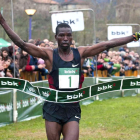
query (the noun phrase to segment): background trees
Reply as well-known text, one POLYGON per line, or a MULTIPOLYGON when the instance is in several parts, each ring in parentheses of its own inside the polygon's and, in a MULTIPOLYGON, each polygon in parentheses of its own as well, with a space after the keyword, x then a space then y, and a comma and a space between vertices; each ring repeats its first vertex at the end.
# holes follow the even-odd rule
MULTIPOLYGON (((100 41, 107 40, 107 25, 105 24, 111 23, 115 24, 116 23, 138 23, 139 25, 140 17, 139 15, 140 11, 140 4, 139 0, 88 0, 90 1, 82 0, 86 2, 85 6, 94 9, 95 14, 96 32, 97 41, 99 42, 100 41)), ((53 10, 53 5, 46 4, 40 3, 36 3, 32 0, 28 1, 24 0, 20 1, 21 0, 13 0, 14 18, 14 28, 16 33, 20 35, 22 39, 27 41, 28 39, 28 17, 24 11, 27 8, 36 8, 37 10, 36 14, 33 16, 32 21, 32 38, 35 39, 41 39, 47 38, 52 41, 55 41, 54 37, 54 33, 52 32, 51 19, 51 15, 49 11, 53 10)), ((93 27, 94 26, 93 13, 91 12, 84 12, 85 24, 85 30, 80 32, 75 32, 73 33, 75 41, 76 41, 78 45, 89 45, 93 43, 94 36, 94 32, 93 27)), ((11 5, 10 0, 1 0, 1 6, 0 8, 3 8, 3 14, 10 27, 12 27, 11 10, 11 5)), ((10 41, 10 40, 5 33, 1 27, 0 30, 1 34, 0 37, 1 37, 8 41, 10 41)), ((140 27, 136 26, 134 27, 133 28, 133 32, 138 31, 140 27)), ((63 5, 59 4, 57 9, 63 9, 63 5)), ((72 7, 75 7, 75 9, 78 4, 72 7)))

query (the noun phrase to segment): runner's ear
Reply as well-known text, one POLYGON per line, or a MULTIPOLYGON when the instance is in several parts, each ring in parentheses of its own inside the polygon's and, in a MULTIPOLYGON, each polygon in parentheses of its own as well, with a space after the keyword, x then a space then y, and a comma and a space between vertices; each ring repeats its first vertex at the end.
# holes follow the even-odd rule
POLYGON ((55 33, 55 38, 57 41, 57 35, 55 33))

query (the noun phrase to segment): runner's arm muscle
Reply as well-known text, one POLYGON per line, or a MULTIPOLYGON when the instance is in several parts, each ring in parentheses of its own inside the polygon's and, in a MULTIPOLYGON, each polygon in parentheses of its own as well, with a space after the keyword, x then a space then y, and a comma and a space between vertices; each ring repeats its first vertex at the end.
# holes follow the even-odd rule
POLYGON ((2 16, 0 12, 0 22, 1 26, 2 26, 9 37, 16 45, 30 54, 35 57, 46 58, 48 56, 47 53, 44 52, 47 52, 47 49, 37 47, 36 45, 29 43, 24 42, 13 30, 9 27, 5 20, 2 16))
POLYGON ((121 38, 118 38, 107 41, 102 42, 94 45, 92 46, 86 47, 88 46, 80 47, 78 49, 82 58, 84 58, 96 55, 105 50, 116 47, 122 45, 123 45, 130 42, 134 40, 134 39, 133 35, 125 37, 121 38))

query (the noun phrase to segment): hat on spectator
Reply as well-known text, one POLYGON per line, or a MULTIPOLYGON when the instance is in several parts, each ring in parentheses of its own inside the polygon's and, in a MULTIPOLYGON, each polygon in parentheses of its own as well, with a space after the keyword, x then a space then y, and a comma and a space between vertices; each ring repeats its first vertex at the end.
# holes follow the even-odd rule
POLYGON ((108 55, 108 53, 105 49, 102 53, 106 53, 104 54, 108 55))
POLYGON ((118 49, 120 50, 118 51, 124 51, 126 50, 122 47, 118 49))
POLYGON ((120 56, 123 56, 121 57, 125 56, 126 52, 125 51, 121 51, 120 54, 120 56))

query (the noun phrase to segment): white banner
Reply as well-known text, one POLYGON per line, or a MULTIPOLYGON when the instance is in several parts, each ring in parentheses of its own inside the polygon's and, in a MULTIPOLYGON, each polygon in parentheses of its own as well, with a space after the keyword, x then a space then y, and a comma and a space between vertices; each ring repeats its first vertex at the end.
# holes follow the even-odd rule
POLYGON ((66 13, 58 13, 52 14, 51 18, 52 20, 52 29, 55 34, 55 32, 56 26, 61 23, 66 23, 70 25, 72 29, 72 31, 80 31, 84 30, 84 22, 83 13, 81 12, 68 12, 66 13))
MULTIPOLYGON (((108 26, 108 40, 114 39, 115 38, 119 38, 129 36, 133 34, 132 31, 132 26, 108 26)), ((134 42, 134 41, 129 43, 128 42, 127 47, 139 47, 140 46, 140 42, 138 41, 134 42)))
POLYGON ((140 40, 138 41, 133 41, 127 44, 127 47, 140 47, 140 40))
POLYGON ((110 40, 116 38, 125 37, 131 35, 132 35, 132 26, 108 26, 108 40, 110 40))

